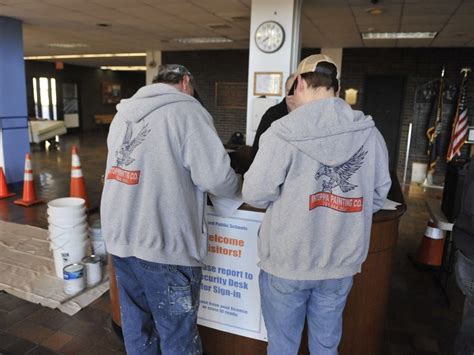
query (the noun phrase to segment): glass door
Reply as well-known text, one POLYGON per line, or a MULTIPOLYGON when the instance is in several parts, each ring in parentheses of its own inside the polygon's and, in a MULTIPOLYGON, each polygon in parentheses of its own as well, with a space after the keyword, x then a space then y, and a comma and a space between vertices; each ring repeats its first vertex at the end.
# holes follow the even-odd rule
POLYGON ((63 83, 62 86, 63 111, 64 115, 64 121, 67 129, 74 128, 79 128, 80 126, 79 108, 78 85, 75 83, 63 83))

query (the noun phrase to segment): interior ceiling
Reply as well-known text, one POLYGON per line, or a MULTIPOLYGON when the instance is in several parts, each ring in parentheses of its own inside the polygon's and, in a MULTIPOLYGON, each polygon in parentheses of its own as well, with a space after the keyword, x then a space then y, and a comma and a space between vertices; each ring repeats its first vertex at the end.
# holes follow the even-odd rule
MULTIPOLYGON (((251 0, 0 0, 0 15, 19 19, 23 21, 25 56, 40 55, 98 53, 143 52, 150 50, 243 49, 248 48, 249 38, 251 0), (214 44, 179 44, 171 39, 183 37, 211 37, 222 36, 232 39, 232 43, 214 44), (86 47, 66 49, 49 47, 53 43, 80 43, 86 47), (109 24, 109 27, 98 27, 102 23, 109 24)), ((376 5, 369 0, 304 0, 302 19, 302 46, 309 48, 332 47, 474 47, 474 0, 378 0, 376 5), (438 35, 434 40, 381 40, 363 41, 359 33, 368 31, 387 32, 437 31, 438 35), (381 8, 384 12, 379 15, 370 15, 367 10, 374 7, 381 8)), ((117 64, 128 65, 144 64, 143 58, 124 58, 116 59, 103 58, 97 59, 64 60, 64 62, 96 66, 117 64)))

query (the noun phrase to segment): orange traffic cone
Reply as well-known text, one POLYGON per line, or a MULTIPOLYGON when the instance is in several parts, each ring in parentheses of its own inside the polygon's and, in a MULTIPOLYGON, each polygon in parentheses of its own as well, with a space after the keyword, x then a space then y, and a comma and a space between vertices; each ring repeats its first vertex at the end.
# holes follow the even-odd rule
POLYGON ((21 206, 28 207, 40 203, 45 202, 36 198, 36 193, 33 178, 33 174, 31 162, 31 154, 27 152, 25 162, 24 178, 23 199, 15 200, 14 203, 21 206))
POLYGON ((425 264, 431 266, 441 266, 442 262, 445 241, 444 234, 442 230, 436 227, 435 223, 429 219, 426 230, 416 255, 415 259, 418 263, 425 264))
POLYGON ((88 208, 89 203, 86 190, 84 177, 82 172, 80 160, 77 151, 77 147, 73 145, 72 150, 71 175, 70 192, 70 197, 77 197, 82 198, 86 201, 86 205, 88 208))
POLYGON ((13 193, 9 193, 7 184, 5 176, 2 167, 0 167, 0 199, 2 199, 10 197, 16 195, 13 193))

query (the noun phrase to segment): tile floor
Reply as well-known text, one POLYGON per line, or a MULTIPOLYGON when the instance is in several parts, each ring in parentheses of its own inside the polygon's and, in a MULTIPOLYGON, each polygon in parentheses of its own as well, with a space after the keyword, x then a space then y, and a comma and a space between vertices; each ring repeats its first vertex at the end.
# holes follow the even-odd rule
MULTIPOLYGON (((408 209, 400 224, 400 234, 394 263, 390 294, 389 308, 385 330, 386 337, 384 355, 435 354, 451 354, 452 345, 461 317, 463 298, 452 276, 448 289, 451 305, 447 305, 443 294, 435 282, 432 272, 416 269, 407 257, 408 253, 416 252, 428 218, 425 203, 426 196, 440 198, 441 190, 427 191, 413 185, 405 189, 408 209)), ((124 347, 111 328, 109 297, 107 293, 88 307, 71 317, 54 310, 35 305, 0 291, 0 355, 15 354, 124 354, 124 347)), ((101 178, 105 166, 106 148, 106 131, 83 134, 74 134, 61 137, 59 151, 40 150, 34 146, 33 162, 37 191, 40 197, 47 201, 55 198, 67 196, 69 188, 70 148, 75 143, 78 147, 92 209, 100 204, 101 178)), ((12 199, 0 200, 0 219, 47 228, 45 204, 29 208, 23 208, 12 204, 12 199)))

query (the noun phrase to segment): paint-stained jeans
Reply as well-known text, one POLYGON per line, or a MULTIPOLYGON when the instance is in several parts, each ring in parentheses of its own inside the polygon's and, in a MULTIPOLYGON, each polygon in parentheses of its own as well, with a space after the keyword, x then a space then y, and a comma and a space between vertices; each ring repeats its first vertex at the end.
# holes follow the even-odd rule
POLYGON ((337 354, 337 349, 342 333, 342 316, 346 301, 353 282, 353 277, 313 281, 290 280, 277 277, 261 270, 259 278, 262 308, 264 319, 268 334, 268 340, 267 355, 297 355, 300 344, 302 331, 307 317, 309 339, 308 343, 311 354, 320 355, 332 355, 337 354))
POLYGON ((202 347, 196 324, 202 271, 201 267, 190 267, 155 263, 146 261, 133 257, 121 258, 113 255, 113 261, 116 273, 120 300, 122 325, 127 355, 154 355, 158 354, 169 355, 202 355, 202 347))
POLYGON ((464 304, 462 323, 455 342, 455 355, 474 355, 474 259, 467 258, 459 250, 455 267, 456 278, 459 287, 465 296, 466 296, 464 304))

